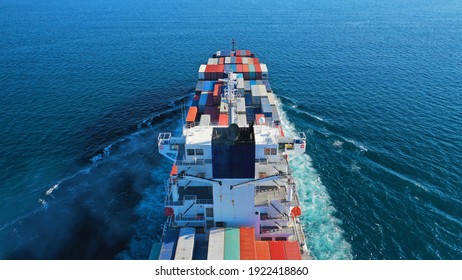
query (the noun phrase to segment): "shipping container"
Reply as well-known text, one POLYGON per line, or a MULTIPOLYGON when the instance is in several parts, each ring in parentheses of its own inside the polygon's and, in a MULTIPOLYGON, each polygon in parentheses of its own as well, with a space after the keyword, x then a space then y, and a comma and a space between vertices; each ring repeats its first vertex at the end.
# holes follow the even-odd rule
POLYGON ((196 106, 191 106, 189 109, 186 119, 186 122, 189 123, 194 123, 196 120, 198 109, 196 106))
POLYGON ((275 100, 274 94, 271 92, 267 92, 267 97, 269 101, 269 103, 271 106, 275 106, 276 105, 275 100))
POLYGON ((265 64, 260 64, 260 65, 262 72, 262 79, 268 79, 268 72, 267 65, 265 64))
POLYGON ((227 113, 220 113, 219 117, 219 121, 218 122, 220 126, 228 126, 229 122, 229 118, 227 113))
POLYGON ((178 229, 172 229, 170 228, 165 231, 159 256, 159 260, 173 260, 179 234, 179 233, 178 229))
POLYGON ((271 260, 286 260, 286 257, 284 247, 284 243, 280 241, 269 241, 270 252, 271 260))
POLYGON ((231 64, 231 57, 226 57, 225 60, 225 64, 231 64))
POLYGON ((244 96, 246 107, 248 107, 253 105, 252 100, 252 95, 248 93, 247 93, 245 94, 244 95, 244 96))
POLYGON ((266 90, 267 92, 271 92, 272 90, 270 84, 268 80, 263 80, 263 84, 266 86, 266 90))
POLYGON ((181 228, 180 230, 175 256, 175 260, 192 260, 193 256, 194 247, 195 233, 195 229, 193 228, 181 228))
POLYGON ((238 228, 226 228, 225 231, 225 238, 224 259, 227 260, 239 260, 240 258, 240 233, 238 228))
POLYGON ((200 80, 204 80, 205 78, 205 72, 207 65, 203 64, 201 65, 200 66, 198 72, 198 79, 200 80))
POLYGON ((217 65, 218 63, 218 58, 209 58, 208 61, 208 63, 206 64, 211 65, 217 65))
POLYGON ((254 62, 253 58, 248 58, 248 64, 251 65, 252 64, 253 66, 254 62))
POLYGON ((220 115, 219 108, 216 106, 206 106, 203 114, 210 115, 210 122, 213 123, 218 123, 219 119, 219 113, 220 115))
POLYGON ((244 82, 244 89, 247 93, 247 91, 250 92, 251 88, 250 81, 246 80, 244 82))
POLYGON ((214 104, 214 97, 212 92, 209 92, 207 96, 206 106, 213 106, 214 104))
POLYGON ((199 112, 202 113, 203 113, 207 102, 208 97, 208 93, 206 92, 202 92, 199 100, 199 112))
POLYGON ((244 228, 240 228, 240 259, 243 260, 255 260, 256 258, 255 238, 254 229, 253 227, 242 227, 244 228))
POLYGON ((224 258, 224 239, 225 229, 223 228, 212 228, 209 233, 208 251, 207 258, 209 260, 223 260, 224 258))
POLYGON ((200 124, 198 125, 203 126, 210 126, 211 118, 211 116, 210 115, 202 114, 200 118, 200 124))
POLYGON ((255 123, 255 117, 254 108, 252 106, 248 106, 247 108, 246 106, 246 113, 247 123, 251 123, 251 122, 255 123))
POLYGON ((300 260, 302 259, 301 256, 300 248, 298 242, 294 241, 284 241, 284 246, 286 258, 288 260, 300 260))
POLYGON ((242 57, 236 57, 236 64, 242 64, 242 57))
POLYGON ((204 81, 198 81, 196 85, 195 92, 200 94, 200 93, 202 90, 204 81))
POLYGON ((271 118, 272 116, 272 106, 268 104, 262 104, 261 106, 262 114, 264 114, 265 118, 271 118))
POLYGON ((280 125, 281 122, 279 114, 277 108, 275 106, 271 106, 272 108, 272 115, 273 121, 275 125, 280 125))
POLYGON ((257 241, 255 242, 256 252, 256 259, 259 260, 270 260, 271 258, 269 246, 269 242, 267 241, 257 241))
POLYGON ((191 106, 195 106, 198 107, 200 96, 200 92, 199 94, 195 94, 192 101, 191 106))
POLYGON ((248 58, 247 57, 243 57, 242 60, 242 64, 248 64, 248 58))

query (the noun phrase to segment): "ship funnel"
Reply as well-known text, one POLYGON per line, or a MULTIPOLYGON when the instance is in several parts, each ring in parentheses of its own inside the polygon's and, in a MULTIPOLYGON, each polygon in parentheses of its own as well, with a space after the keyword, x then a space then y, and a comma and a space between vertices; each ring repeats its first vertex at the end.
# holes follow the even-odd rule
POLYGON ((229 125, 227 133, 228 135, 228 140, 231 141, 237 141, 237 140, 239 137, 240 129, 239 131, 239 126, 237 124, 233 123, 234 124, 229 125))

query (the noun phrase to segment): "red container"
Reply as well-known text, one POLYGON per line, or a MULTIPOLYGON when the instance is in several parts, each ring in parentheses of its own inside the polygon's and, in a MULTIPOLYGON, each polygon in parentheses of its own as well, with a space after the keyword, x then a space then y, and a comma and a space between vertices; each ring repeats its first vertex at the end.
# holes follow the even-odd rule
POLYGON ((269 241, 270 253, 271 259, 274 260, 286 260, 285 250, 284 247, 284 243, 280 241, 269 241))
POLYGON ((253 63, 255 64, 259 64, 259 59, 257 58, 253 58, 253 63))
POLYGON ((300 248, 298 242, 294 241, 283 241, 284 245, 286 258, 288 260, 300 260, 302 259, 301 256, 300 248))
POLYGON ((219 63, 219 65, 224 64, 224 59, 225 58, 221 57, 219 59, 218 65, 219 63))
POLYGON ((256 258, 255 237, 254 232, 254 228, 250 227, 246 227, 244 228, 240 228, 240 259, 243 260, 255 260, 256 258))
POLYGON ((251 54, 250 50, 246 50, 246 54, 244 55, 248 56, 251 56, 251 54))
POLYGON ((259 260, 270 260, 271 258, 270 252, 269 243, 268 241, 257 241, 255 242, 256 250, 256 259, 259 260))
POLYGON ((228 118, 228 114, 223 113, 219 115, 219 125, 227 126, 229 123, 228 118))
POLYGON ((236 64, 236 73, 243 73, 243 65, 241 64, 236 64))
POLYGON ((261 67, 259 63, 254 63, 255 71, 256 72, 260 72, 261 74, 261 67))
POLYGON ((236 56, 241 56, 241 50, 237 50, 236 52, 236 56))
POLYGON ((240 56, 238 57, 236 57, 236 64, 242 64, 242 57, 240 56))

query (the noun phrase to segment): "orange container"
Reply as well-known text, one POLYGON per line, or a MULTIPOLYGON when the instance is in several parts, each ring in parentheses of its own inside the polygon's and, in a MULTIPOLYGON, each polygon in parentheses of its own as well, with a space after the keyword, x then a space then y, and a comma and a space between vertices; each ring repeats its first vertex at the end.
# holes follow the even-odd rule
POLYGON ((195 122, 198 110, 199 109, 195 106, 191 106, 189 109, 186 119, 186 122, 190 123, 195 122))
POLYGON ((219 115, 219 125, 228 125, 229 121, 228 118, 228 114, 223 113, 219 115))
POLYGON ((254 232, 254 228, 250 227, 246 227, 244 228, 240 228, 240 259, 243 260, 255 260, 256 258, 255 237, 254 232))
POLYGON ((270 260, 271 258, 269 246, 269 242, 267 241, 257 241, 255 242, 256 250, 256 256, 257 260, 270 260))
POLYGON ((284 241, 284 246, 286 258, 288 260, 300 260, 302 259, 301 256, 300 248, 298 242, 294 241, 284 241))

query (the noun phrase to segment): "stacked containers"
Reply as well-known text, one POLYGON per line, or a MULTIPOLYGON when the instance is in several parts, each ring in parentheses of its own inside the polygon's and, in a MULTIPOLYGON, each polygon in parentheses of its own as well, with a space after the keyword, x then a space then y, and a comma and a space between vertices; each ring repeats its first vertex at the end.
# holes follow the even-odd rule
POLYGON ((219 120, 219 111, 218 107, 214 106, 206 106, 204 111, 204 115, 209 115, 210 117, 210 121, 213 123, 217 123, 219 120))
POLYGON ((204 112, 206 104, 207 104, 208 94, 208 92, 202 92, 199 99, 199 112, 202 114, 204 112))
POLYGON ((219 83, 215 84, 213 92, 213 105, 220 105, 221 97, 222 88, 222 84, 217 84, 219 83))
POLYGON ((201 65, 200 66, 198 72, 198 79, 200 80, 204 80, 205 78, 205 73, 207 65, 203 64, 201 65))
POLYGON ((281 122, 279 114, 277 108, 275 106, 271 106, 272 110, 272 118, 275 125, 280 125, 281 122))
POLYGON ((265 116, 269 118, 272 117, 272 106, 270 105, 269 100, 267 96, 262 96, 261 99, 261 106, 262 112, 265 116))

